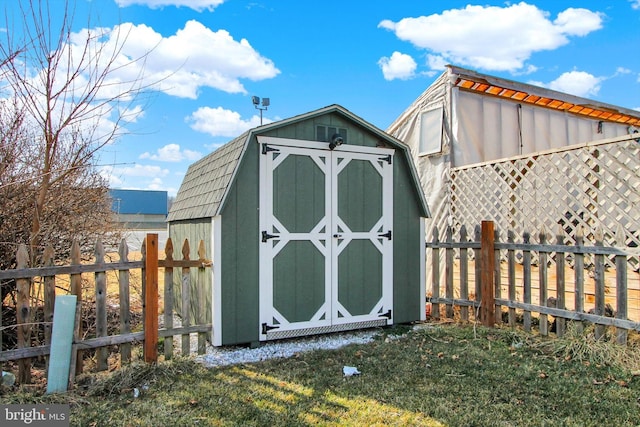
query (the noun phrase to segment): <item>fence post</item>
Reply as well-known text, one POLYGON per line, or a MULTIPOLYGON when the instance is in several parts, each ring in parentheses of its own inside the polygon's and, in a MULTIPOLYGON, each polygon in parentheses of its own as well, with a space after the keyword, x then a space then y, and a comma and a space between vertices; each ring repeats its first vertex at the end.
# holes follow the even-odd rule
MULTIPOLYGON (((173 329, 174 292, 173 287, 173 252, 174 250, 172 240, 169 236, 165 246, 165 258, 164 281, 164 327, 169 330, 173 329)), ((171 360, 173 356, 173 335, 165 336, 164 343, 164 354, 165 360, 171 360)))
MULTIPOLYGON (((77 343, 81 340, 82 334, 82 280, 81 273, 70 274, 70 282, 71 294, 76 295, 76 308, 73 344, 72 348, 69 375, 69 384, 73 384, 75 376, 83 372, 83 350, 77 350, 77 343)), ((80 245, 75 238, 72 243, 71 252, 71 266, 81 265, 80 245)))
MULTIPOLYGON (((594 259, 595 298, 595 314, 599 316, 605 316, 605 282, 604 278, 605 274, 604 265, 604 254, 595 254, 594 259)), ((599 227, 595 234, 595 247, 603 247, 603 232, 599 227)), ((599 324, 595 324, 595 338, 600 339, 604 334, 606 330, 606 326, 599 324)))
MULTIPOLYGON (((203 271, 205 271, 206 257, 206 253, 204 240, 200 240, 198 250, 199 261, 201 262, 201 266, 198 270, 197 278, 196 282, 197 286, 197 295, 198 301, 197 308, 198 310, 196 322, 200 325, 206 324, 206 310, 208 298, 205 294, 203 271)), ((206 354, 206 348, 207 332, 198 332, 198 354, 206 354)))
MULTIPOLYGON (((460 252, 460 295, 463 300, 469 300, 468 289, 468 249, 461 245, 460 252)), ((460 309, 460 314, 461 320, 466 322, 469 318, 468 313, 468 307, 464 304, 460 309)), ((460 231, 460 241, 464 244, 468 242, 466 226, 462 225, 460 231)))
MULTIPOLYGON (((453 230, 451 226, 447 226, 445 236, 446 242, 448 246, 445 250, 445 297, 451 301, 454 299, 454 286, 453 282, 454 276, 454 267, 453 263, 454 257, 454 250, 452 246, 453 240, 453 230)), ((453 302, 447 302, 445 312, 446 318, 454 318, 453 302)))
MULTIPOLYGON (((494 250, 494 277, 495 283, 494 290, 494 300, 503 298, 502 297, 501 266, 500 250, 496 248, 494 250)), ((495 313, 494 319, 496 324, 502 324, 502 306, 496 302, 494 307, 495 313)), ((494 235, 495 242, 499 242, 500 238, 499 235, 499 230, 496 229, 494 235)))
MULTIPOLYGON (((547 252, 541 249, 539 252, 539 305, 543 307, 547 307, 549 302, 548 297, 548 285, 547 262, 547 252)), ((539 328, 540 334, 544 336, 548 335, 549 330, 548 325, 548 315, 544 313, 540 313, 539 318, 539 328)), ((539 241, 541 246, 547 246, 547 237, 544 225, 539 232, 539 241)))
MULTIPOLYGON (((480 317, 479 311, 482 298, 482 278, 481 255, 481 249, 473 249, 474 253, 474 258, 475 262, 474 266, 475 284, 475 295, 474 316, 475 321, 478 321, 480 317)), ((477 224, 474 228, 474 241, 481 244, 481 226, 477 224)))
MULTIPOLYGON (((106 306, 107 292, 106 271, 98 271, 94 273, 95 289, 96 313, 96 337, 107 337, 107 310, 106 306)), ((108 362, 107 364, 108 354, 107 347, 101 347, 96 350, 97 371, 103 371, 108 369, 108 362)), ((104 266, 104 260, 105 252, 101 239, 97 240, 95 248, 95 264, 98 266, 104 266)))
MULTIPOLYGON (((30 298, 31 278, 16 280, 17 300, 16 312, 17 318, 17 342, 18 348, 23 348, 30 347, 31 330, 30 323, 30 316, 31 312, 30 305, 30 298)), ((31 358, 19 359, 19 371, 18 380, 20 384, 29 384, 31 381, 31 358)), ((27 268, 29 261, 29 255, 25 244, 20 244, 16 255, 17 269, 27 268)))
POLYGON ((147 234, 146 241, 145 272, 145 281, 144 304, 145 309, 144 320, 144 346, 143 350, 144 356, 145 363, 157 363, 158 325, 158 234, 147 234))
MULTIPOLYGON (((516 286, 515 251, 509 248, 507 257, 508 259, 508 292, 510 301, 516 301, 516 286)), ((516 309, 512 307, 509 307, 509 325, 515 328, 517 319, 516 314, 516 309)), ((507 236, 507 241, 510 245, 514 243, 514 235, 513 231, 509 230, 507 236)))
POLYGON ((494 294, 495 290, 494 283, 495 253, 495 244, 494 223, 491 221, 482 221, 481 230, 481 261, 482 277, 481 320, 484 326, 493 327, 495 323, 495 299, 494 294))
MULTIPOLYGON (((191 324, 191 286, 190 267, 182 267, 181 272, 181 286, 182 308, 182 326, 188 328, 191 324)), ((181 349, 183 356, 189 356, 191 346, 189 333, 183 333, 181 338, 182 342, 181 349)), ((190 246, 188 240, 185 238, 182 249, 183 260, 187 261, 190 260, 190 246)))
MULTIPOLYGON (((575 262, 574 266, 575 274, 575 311, 579 313, 584 313, 584 254, 580 252, 579 248, 583 247, 584 239, 584 235, 583 226, 581 226, 576 230, 575 240, 575 244, 578 249, 575 255, 575 262)), ((579 332, 582 333, 584 326, 582 322, 575 322, 579 332)))
MULTIPOLYGON (((616 318, 627 320, 627 299, 628 295, 627 290, 627 260, 625 255, 616 255, 615 259, 616 271, 616 318)), ((627 341, 628 331, 622 328, 617 328, 616 340, 618 344, 626 345, 627 341)), ((618 246, 624 246, 625 242, 625 236, 621 225, 619 225, 616 234, 616 242, 618 246)))
MULTIPOLYGON (((44 284, 44 329, 45 345, 51 345, 51 340, 55 300, 55 287, 56 277, 55 276, 48 276, 43 278, 44 284)), ((43 263, 45 267, 50 267, 54 265, 54 248, 49 244, 45 249, 43 255, 43 263)), ((47 375, 48 373, 49 358, 47 358, 47 375)))
MULTIPOLYGON (((556 303, 556 307, 562 309, 566 309, 565 296, 565 252, 556 252, 556 290, 557 296, 556 303)), ((556 335, 560 337, 564 336, 566 329, 566 319, 562 317, 556 317, 555 321, 556 323, 556 335)), ((564 229, 559 224, 556 239, 556 245, 564 245, 564 236, 563 238, 564 229)))
MULTIPOLYGON (((440 294, 440 275, 439 268, 440 264, 439 257, 439 250, 438 246, 439 240, 439 232, 436 225, 433 230, 433 242, 434 246, 432 249, 432 298, 436 301, 438 301, 440 294)), ((434 319, 439 320, 440 318, 440 307, 439 303, 435 302, 432 305, 431 315, 434 319)))
MULTIPOLYGON (((528 249, 523 251, 523 302, 526 304, 531 304, 531 251, 528 249)), ((523 311, 523 327, 525 331, 530 332, 531 330, 531 311, 526 309, 523 311)), ((523 242, 526 246, 530 244, 530 232, 523 232, 523 242)))
MULTIPOLYGON (((130 273, 128 269, 126 270, 119 270, 119 275, 118 279, 119 283, 120 311, 120 334, 126 334, 130 332, 130 293, 129 289, 130 285, 130 273)), ((120 345, 121 363, 127 363, 131 361, 131 345, 128 343, 124 343, 120 345)), ((122 239, 119 246, 119 254, 120 262, 128 262, 129 253, 128 252, 128 246, 125 239, 122 239)))

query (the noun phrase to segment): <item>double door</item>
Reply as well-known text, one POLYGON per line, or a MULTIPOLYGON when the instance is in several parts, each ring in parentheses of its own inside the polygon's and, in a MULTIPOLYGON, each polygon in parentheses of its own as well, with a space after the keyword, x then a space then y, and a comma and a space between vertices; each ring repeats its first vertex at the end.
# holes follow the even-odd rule
POLYGON ((260 340, 392 323, 393 194, 393 150, 389 149, 343 145, 331 151, 326 143, 266 137, 259 137, 261 153, 260 160, 260 340))

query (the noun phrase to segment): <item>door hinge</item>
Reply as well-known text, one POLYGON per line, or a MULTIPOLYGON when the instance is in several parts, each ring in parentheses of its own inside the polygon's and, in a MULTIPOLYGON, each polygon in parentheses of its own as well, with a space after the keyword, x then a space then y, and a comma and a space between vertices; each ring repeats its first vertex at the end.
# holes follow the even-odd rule
POLYGON ((389 240, 393 239, 392 238, 392 231, 390 230, 386 233, 377 235, 380 237, 385 237, 389 240))
POLYGON ((392 315, 392 312, 390 308, 386 313, 378 315, 380 316, 378 317, 386 317, 387 319, 391 319, 392 315))
POLYGON ((277 326, 271 326, 266 323, 262 323, 262 333, 263 335, 267 335, 269 331, 275 329, 279 329, 279 327, 277 326))
POLYGON ((277 235, 272 235, 267 233, 267 231, 262 231, 262 242, 264 243, 268 241, 270 239, 280 237, 277 235))
POLYGON ((388 162, 388 164, 391 164, 392 162, 392 157, 390 154, 384 157, 380 157, 379 160, 388 162))
POLYGON ((275 148, 270 147, 266 144, 262 144, 262 154, 265 155, 269 152, 278 152, 279 150, 275 148))

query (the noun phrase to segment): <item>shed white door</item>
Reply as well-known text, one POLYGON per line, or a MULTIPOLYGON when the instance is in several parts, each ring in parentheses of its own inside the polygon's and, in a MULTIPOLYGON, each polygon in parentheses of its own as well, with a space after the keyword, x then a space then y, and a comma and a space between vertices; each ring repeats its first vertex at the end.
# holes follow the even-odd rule
POLYGON ((392 250, 393 150, 343 145, 331 151, 326 143, 264 137, 259 137, 261 145, 260 254, 260 326, 261 340, 390 323, 392 319, 392 250))

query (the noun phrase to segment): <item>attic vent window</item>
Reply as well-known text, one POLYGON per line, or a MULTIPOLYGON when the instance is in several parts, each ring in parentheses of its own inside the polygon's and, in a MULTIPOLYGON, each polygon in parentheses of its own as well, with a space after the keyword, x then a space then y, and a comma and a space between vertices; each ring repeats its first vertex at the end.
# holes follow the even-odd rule
POLYGON ((318 125, 316 128, 316 141, 323 142, 329 142, 334 135, 338 134, 342 137, 343 145, 347 143, 347 128, 341 128, 328 126, 318 125))
POLYGON ((419 151, 419 155, 423 155, 436 154, 442 152, 442 140, 443 118, 443 106, 438 106, 422 113, 421 117, 419 151))

